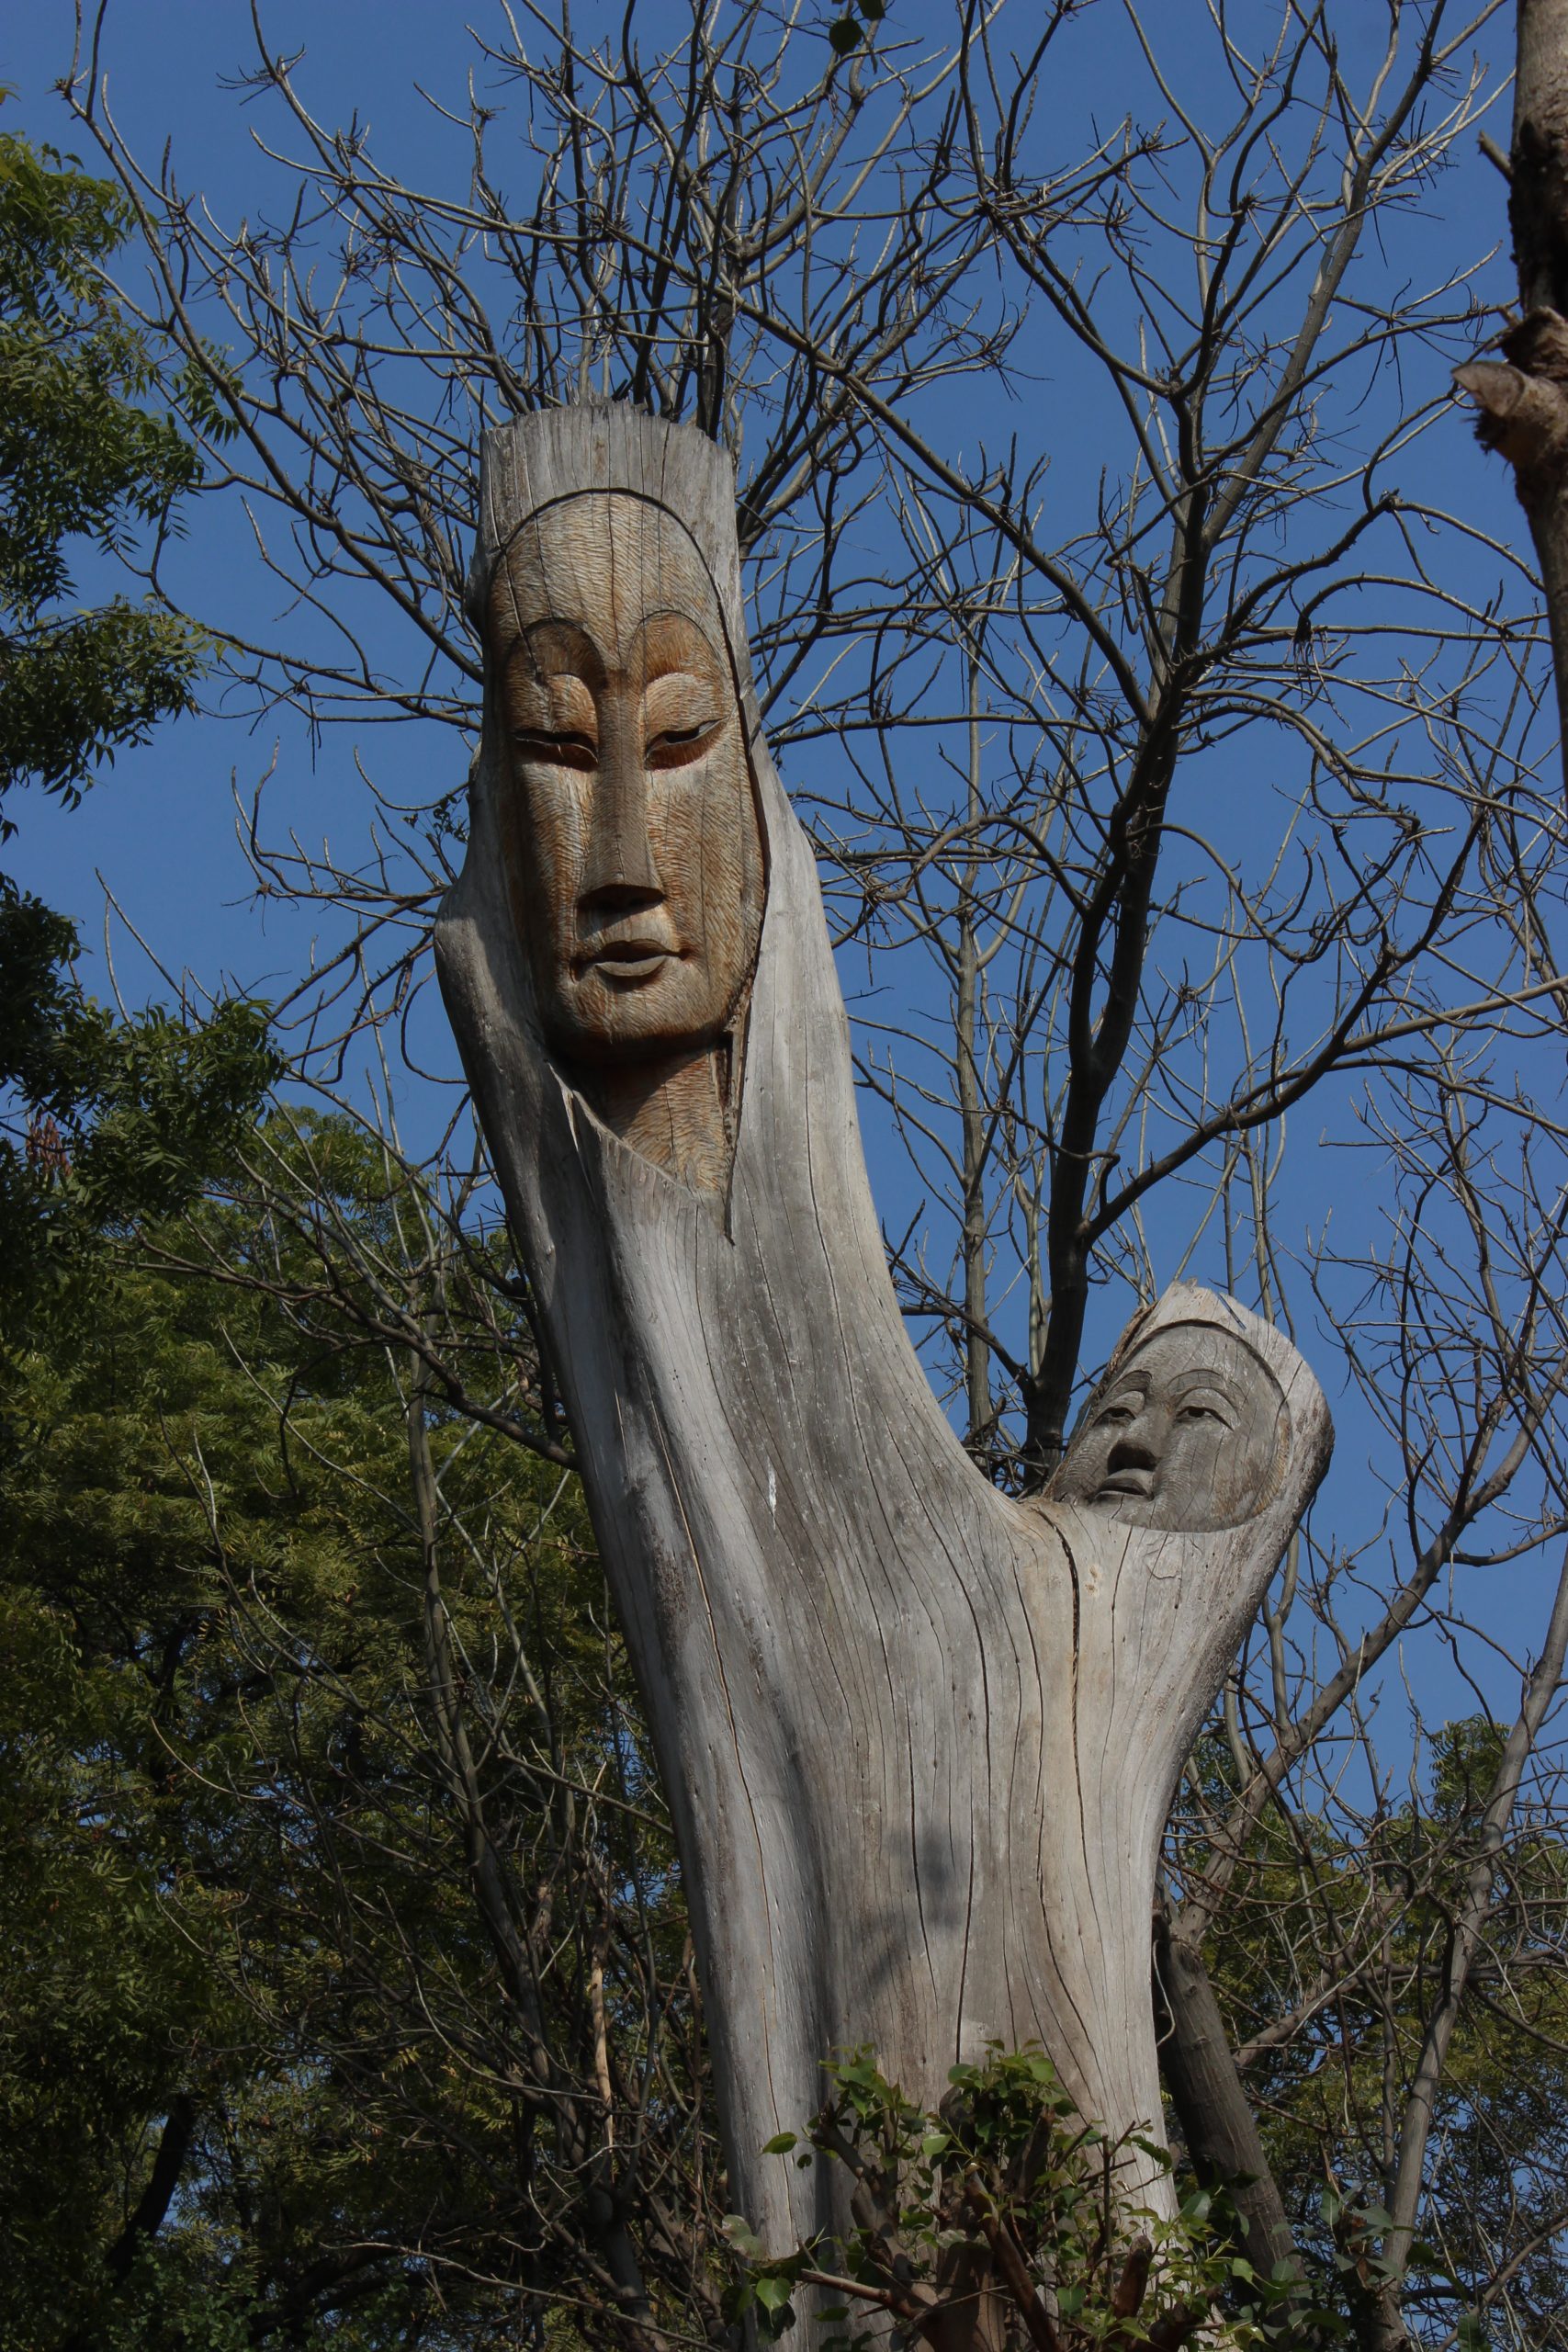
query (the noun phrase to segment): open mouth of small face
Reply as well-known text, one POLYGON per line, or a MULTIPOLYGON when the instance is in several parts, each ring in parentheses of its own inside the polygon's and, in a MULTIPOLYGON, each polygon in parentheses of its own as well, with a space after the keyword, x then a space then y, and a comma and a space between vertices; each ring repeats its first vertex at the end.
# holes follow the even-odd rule
POLYGON ((1155 1483, 1155 1473, 1149 1470, 1122 1468, 1108 1474, 1096 1489, 1095 1500, 1111 1499, 1131 1496, 1145 1498, 1153 1494, 1155 1483))

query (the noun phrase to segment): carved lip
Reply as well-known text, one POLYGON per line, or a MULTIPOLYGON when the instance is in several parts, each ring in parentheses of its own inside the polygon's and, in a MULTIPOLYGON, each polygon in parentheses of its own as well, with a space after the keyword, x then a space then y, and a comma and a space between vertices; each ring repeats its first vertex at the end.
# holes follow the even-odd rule
POLYGON ((581 958, 581 969, 596 971, 607 979, 622 985, 637 985, 652 978, 669 962, 680 960, 680 950, 666 940, 635 935, 603 940, 581 958))
POLYGON ((1124 1469, 1109 1475, 1101 1481, 1096 1490, 1096 1498, 1132 1496, 1146 1499, 1154 1490, 1154 1474, 1150 1471, 1124 1469))

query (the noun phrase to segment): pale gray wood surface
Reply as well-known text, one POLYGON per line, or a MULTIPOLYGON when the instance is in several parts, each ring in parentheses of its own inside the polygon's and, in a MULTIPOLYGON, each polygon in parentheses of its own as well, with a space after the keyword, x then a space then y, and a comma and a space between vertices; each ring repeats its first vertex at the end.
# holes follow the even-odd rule
POLYGON ((611 1134, 545 1051, 502 848, 502 809, 514 784, 493 724, 476 766, 469 852, 437 932, 441 982, 563 1385, 605 1564, 646 1702, 689 1890, 737 2207, 779 2245, 825 2221, 823 2177, 758 2154, 774 2132, 799 2128, 821 2099, 823 2056, 867 2041, 908 2094, 934 2103, 955 2058, 1039 2039, 1085 2115, 1118 2129, 1160 2118, 1148 1967, 1156 1842, 1182 1758, 1326 1459, 1331 1432, 1320 1391, 1296 1351, 1235 1305, 1185 1286, 1167 1294, 1145 1329, 1213 1319, 1240 1333, 1273 1370, 1290 1407, 1290 1445, 1274 1498, 1241 1527, 1196 1536, 1124 1525, 1104 1504, 1011 1503, 976 1472, 930 1392, 892 1294, 858 1135, 847 1031, 811 855, 754 723, 727 460, 702 439, 613 408, 535 418, 487 436, 477 578, 525 514, 569 490, 628 487, 659 501, 694 534, 718 585, 745 701, 769 872, 728 1196, 692 1189, 611 1134))

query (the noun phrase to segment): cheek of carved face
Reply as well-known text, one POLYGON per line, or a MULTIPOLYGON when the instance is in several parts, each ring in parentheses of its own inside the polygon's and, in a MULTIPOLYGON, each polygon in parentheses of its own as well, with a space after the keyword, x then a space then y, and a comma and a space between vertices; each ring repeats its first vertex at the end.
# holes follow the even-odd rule
POLYGON ((644 522, 629 500, 592 500, 507 581, 521 624, 507 649, 500 695, 516 793, 513 832, 526 935, 543 1024, 554 1048, 585 1064, 652 1059, 714 1043, 730 1023, 754 960, 761 910, 761 851, 739 709, 709 583, 649 533, 670 535, 669 523, 644 522))
POLYGON ((1259 1510, 1276 1487, 1286 1438, 1286 1408, 1276 1381, 1249 1348, 1213 1326, 1191 1324, 1168 1327, 1134 1352, 1098 1399, 1074 1440, 1052 1488, 1055 1496, 1107 1510, 1122 1523, 1199 1533, 1238 1524, 1259 1510))

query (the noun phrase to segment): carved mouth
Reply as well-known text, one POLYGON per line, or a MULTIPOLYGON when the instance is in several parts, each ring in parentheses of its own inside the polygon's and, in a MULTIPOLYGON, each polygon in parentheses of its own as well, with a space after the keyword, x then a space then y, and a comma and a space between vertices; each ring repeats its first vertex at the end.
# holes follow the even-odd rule
POLYGON ((1154 1473, 1146 1471, 1124 1469, 1109 1475, 1096 1489, 1095 1500, 1132 1496, 1146 1499, 1154 1491, 1154 1473))
POLYGON ((640 985, 657 975, 669 963, 680 960, 678 950, 666 943, 647 938, 623 938, 599 944, 581 960, 581 969, 597 973, 609 981, 624 987, 640 985))

